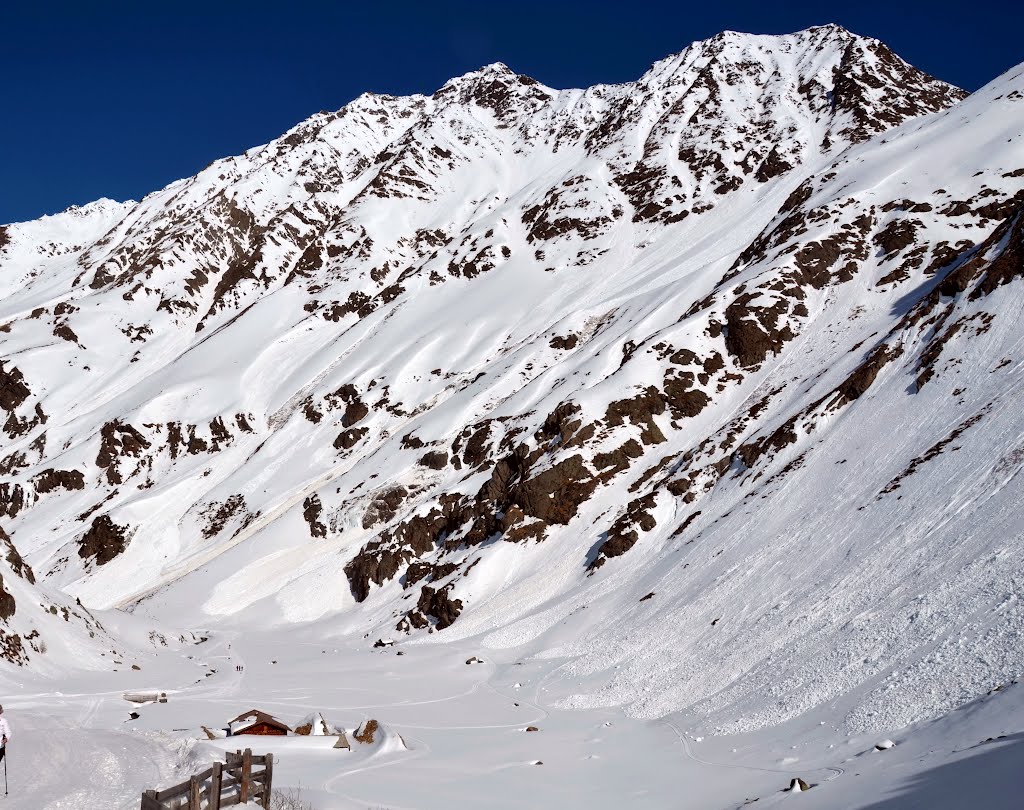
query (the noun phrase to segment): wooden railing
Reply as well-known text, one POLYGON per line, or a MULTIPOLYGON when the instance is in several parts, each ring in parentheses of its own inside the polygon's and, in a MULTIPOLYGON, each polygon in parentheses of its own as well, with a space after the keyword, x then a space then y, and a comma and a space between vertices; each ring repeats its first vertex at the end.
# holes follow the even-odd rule
POLYGON ((212 767, 191 777, 187 782, 162 790, 149 790, 142 793, 141 810, 215 810, 251 801, 259 801, 260 806, 269 810, 272 790, 273 754, 253 755, 251 749, 234 753, 226 752, 226 763, 215 762, 212 767), (253 768, 262 765, 262 770, 253 768))

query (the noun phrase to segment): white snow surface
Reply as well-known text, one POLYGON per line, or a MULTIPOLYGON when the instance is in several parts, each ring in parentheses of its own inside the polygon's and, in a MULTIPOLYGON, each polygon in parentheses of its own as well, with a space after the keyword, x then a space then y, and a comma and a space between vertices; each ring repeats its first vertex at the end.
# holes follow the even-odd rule
POLYGON ((878 43, 827 25, 779 38, 725 33, 657 63, 634 84, 555 91, 497 64, 452 80, 432 96, 366 96, 134 203, 99 202, 0 230, 0 526, 5 531, 0 608, 0 699, 12 724, 11 807, 137 807, 139 791, 180 781, 234 744, 202 733, 254 708, 296 725, 315 716, 350 733, 368 716, 382 722, 381 742, 341 752, 329 734, 273 740, 278 780, 318 808, 415 807, 673 807, 685 783, 688 807, 799 802, 815 807, 1014 807, 1024 710, 1018 679, 1024 652, 1022 504, 1024 324, 1024 65, 969 96, 915 71, 878 43), (167 691, 167 704, 129 705, 123 692, 167 691), (797 776, 813 786, 798 798, 781 791, 797 776))

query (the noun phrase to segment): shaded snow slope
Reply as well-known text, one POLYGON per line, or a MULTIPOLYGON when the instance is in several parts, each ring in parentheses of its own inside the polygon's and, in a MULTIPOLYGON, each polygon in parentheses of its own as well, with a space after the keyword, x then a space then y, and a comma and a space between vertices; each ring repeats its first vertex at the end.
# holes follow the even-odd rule
POLYGON ((2 522, 40 579, 89 605, 204 626, 288 625, 324 619, 336 633, 408 636, 413 643, 480 636, 484 645, 561 658, 558 706, 591 708, 623 704, 643 718, 688 708, 711 731, 744 731, 788 720, 849 693, 859 697, 843 710, 851 732, 904 725, 955 707, 1017 673, 1021 646, 1019 508, 1024 429, 1019 413, 1024 77, 1018 67, 971 96, 914 70, 879 43, 831 25, 776 38, 725 33, 659 62, 633 84, 555 91, 497 64, 452 80, 430 97, 362 96, 338 112, 317 114, 280 138, 127 205, 104 203, 0 230, 0 406, 5 412, 0 470, 2 522))

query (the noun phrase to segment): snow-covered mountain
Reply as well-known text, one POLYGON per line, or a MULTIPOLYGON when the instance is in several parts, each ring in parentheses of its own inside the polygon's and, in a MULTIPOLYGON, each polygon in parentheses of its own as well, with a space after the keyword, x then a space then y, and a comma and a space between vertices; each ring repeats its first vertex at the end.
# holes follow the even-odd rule
POLYGON ((431 96, 364 95, 337 112, 317 114, 277 139, 132 203, 102 202, 0 229, 0 405, 6 413, 0 456, 0 516, 13 545, 0 574, 20 579, 3 638, 27 638, 51 612, 38 593, 195 626, 289 624, 324 619, 339 633, 460 639, 566 659, 561 706, 625 705, 639 717, 688 708, 710 729, 735 731, 779 722, 858 690, 845 718, 852 728, 892 727, 954 708, 1019 672, 1022 633, 1019 469, 1024 465, 1024 415, 1021 411, 1024 201, 1024 68, 1017 68, 970 96, 909 66, 879 42, 830 25, 780 37, 724 33, 659 62, 633 84, 555 91, 498 63, 450 81, 431 96), (38 582, 21 581, 23 556, 38 582), (575 692, 574 677, 602 687, 575 692))

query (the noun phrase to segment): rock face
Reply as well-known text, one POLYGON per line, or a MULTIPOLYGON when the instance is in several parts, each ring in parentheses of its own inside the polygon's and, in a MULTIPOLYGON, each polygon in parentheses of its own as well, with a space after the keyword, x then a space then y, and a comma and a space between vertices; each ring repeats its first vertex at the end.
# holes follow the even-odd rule
POLYGON ((108 515, 101 515, 93 521, 88 531, 82 536, 78 553, 83 559, 90 558, 95 559, 97 565, 104 565, 112 560, 124 551, 127 545, 127 533, 126 528, 114 523, 108 515))
POLYGON ((4 584, 34 575, 13 547, 22 544, 42 585, 70 589, 91 607, 120 604, 201 622, 248 603, 219 596, 197 605, 193 593, 261 593, 291 621, 341 613, 346 627, 369 635, 498 632, 511 645, 572 621, 580 672, 615 672, 603 694, 567 697, 574 706, 622 700, 648 716, 689 704, 716 723, 738 715, 770 723, 892 667, 894 683, 860 716, 909 721, 900 706, 931 706, 971 688, 970 644, 944 654, 965 656, 961 680, 935 685, 914 669, 916 651, 955 635, 999 593, 1015 593, 1021 550, 998 545, 1021 497, 1008 485, 1024 462, 1014 388, 1018 368, 1024 190, 1024 79, 1014 70, 972 96, 912 68, 880 42, 828 25, 780 37, 723 33, 658 62, 631 84, 557 91, 497 63, 451 80, 431 96, 363 95, 339 111, 319 113, 275 140, 129 204, 106 201, 1 230, 0 515, 13 539, 4 584), (790 650, 799 649, 833 668, 809 685, 790 650), (881 587, 891 601, 872 636, 861 625, 881 587), (735 709, 770 692, 775 714, 735 709), (694 662, 712 644, 721 660, 694 662), (922 509, 923 496, 955 509, 922 509), (868 638, 909 639, 874 648, 868 638))

